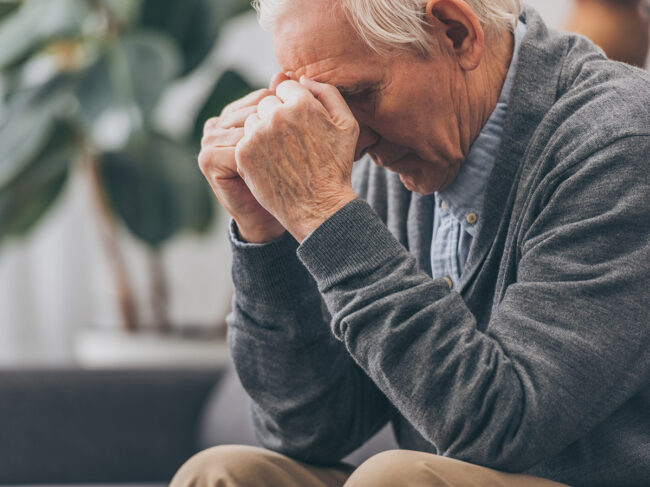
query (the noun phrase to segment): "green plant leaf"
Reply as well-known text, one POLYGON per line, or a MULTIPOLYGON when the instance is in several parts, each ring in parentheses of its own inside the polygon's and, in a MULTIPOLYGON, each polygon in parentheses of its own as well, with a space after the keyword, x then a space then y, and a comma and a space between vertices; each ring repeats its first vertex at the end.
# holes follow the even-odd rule
POLYGON ((135 152, 109 153, 102 157, 100 167, 103 183, 109 197, 113 210, 135 236, 153 247, 158 247, 180 229, 178 212, 173 205, 173 189, 165 177, 155 167, 155 162, 145 150, 135 152))
POLYGON ((95 123, 107 110, 123 109, 127 107, 136 107, 145 118, 150 115, 168 84, 177 74, 181 63, 179 50, 172 40, 166 35, 150 31, 142 30, 126 34, 119 40, 112 43, 96 62, 81 74, 77 94, 79 98, 81 112, 89 131, 92 131, 95 123))
POLYGON ((0 124, 0 241, 9 234, 25 235, 41 218, 56 199, 63 187, 69 171, 69 166, 76 156, 77 150, 74 131, 69 123, 61 120, 70 114, 70 107, 74 104, 71 93, 72 79, 62 76, 53 79, 41 86, 16 92, 11 98, 0 124))
POLYGON ((92 131, 92 128, 97 119, 111 106, 116 104, 115 96, 110 77, 108 56, 102 56, 92 65, 79 75, 79 81, 77 91, 77 96, 79 100, 79 106, 82 117, 88 128, 88 131, 92 131))
POLYGON ((135 236, 154 248, 158 248, 176 233, 184 229, 204 230, 213 219, 213 205, 192 156, 180 146, 161 136, 151 136, 145 145, 118 153, 109 153, 102 156, 100 168, 105 187, 115 213, 135 236), (191 170, 189 164, 195 166, 191 170))
POLYGON ((193 142, 198 150, 202 136, 204 123, 210 118, 219 115, 225 106, 253 91, 253 89, 249 83, 235 71, 228 70, 220 77, 196 118, 192 135, 193 142))
POLYGON ((8 183, 0 187, 0 241, 10 235, 25 236, 40 220, 44 216, 60 194, 65 185, 70 169, 71 164, 77 156, 78 151, 75 142, 75 135, 73 130, 66 122, 57 122, 49 134, 48 141, 34 159, 34 163, 27 166, 8 183))
POLYGON ((214 45, 221 25, 233 16, 250 8, 250 1, 244 0, 144 0, 141 17, 142 25, 164 31, 174 38, 183 51, 184 65, 182 71, 183 75, 192 71, 203 61, 214 45))
POLYGON ((40 49, 47 43, 58 39, 79 34, 83 20, 89 14, 89 6, 82 0, 25 0, 17 11, 0 23, 0 69, 5 69, 21 62, 40 49))
POLYGON ((0 122, 0 188, 5 187, 20 173, 25 171, 28 166, 38 162, 38 156, 49 141, 52 133, 58 123, 58 119, 67 117, 74 102, 72 95, 74 80, 66 76, 60 76, 41 86, 16 92, 11 98, 0 122))
POLYGON ((20 4, 18 0, 0 0, 0 21, 6 16, 18 8, 20 4))
POLYGON ((123 47, 128 65, 134 98, 145 114, 151 112, 168 83, 179 73, 182 61, 181 54, 173 40, 169 36, 151 31, 140 30, 124 36, 122 40, 123 47))

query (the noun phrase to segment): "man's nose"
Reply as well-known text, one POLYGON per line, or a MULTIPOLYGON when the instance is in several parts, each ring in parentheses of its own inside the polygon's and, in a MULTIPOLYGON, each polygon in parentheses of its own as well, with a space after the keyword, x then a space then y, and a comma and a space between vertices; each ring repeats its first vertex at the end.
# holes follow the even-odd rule
POLYGON ((370 128, 366 126, 360 126, 360 132, 355 152, 355 160, 359 160, 365 154, 367 150, 374 145, 380 140, 380 136, 370 128))

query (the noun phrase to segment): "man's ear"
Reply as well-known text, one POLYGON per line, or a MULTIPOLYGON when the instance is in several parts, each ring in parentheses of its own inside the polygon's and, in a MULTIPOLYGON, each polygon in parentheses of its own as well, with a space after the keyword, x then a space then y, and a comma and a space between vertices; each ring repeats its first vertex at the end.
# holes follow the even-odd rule
POLYGON ((462 68, 467 71, 475 69, 480 63, 485 46, 484 31, 477 16, 464 0, 429 0, 426 7, 426 20, 435 29, 443 32, 443 39, 448 45, 449 50, 456 55, 462 68))

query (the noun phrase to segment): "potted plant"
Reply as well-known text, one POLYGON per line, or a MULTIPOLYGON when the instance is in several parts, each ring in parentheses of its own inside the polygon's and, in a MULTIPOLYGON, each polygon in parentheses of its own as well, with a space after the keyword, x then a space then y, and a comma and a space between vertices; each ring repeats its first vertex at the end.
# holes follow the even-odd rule
POLYGON ((158 128, 154 111, 169 85, 194 72, 210 53, 225 22, 249 8, 248 0, 0 0, 0 122, 0 246, 6 238, 27 236, 58 199, 72 171, 82 171, 92 187, 105 252, 110 259, 123 330, 136 333, 141 327, 117 231, 123 227, 148 247, 152 288, 152 305, 159 330, 167 333, 171 329, 167 311, 167 280, 161 262, 161 250, 172 237, 183 232, 207 232, 217 215, 209 188, 195 165, 204 121, 220 111, 224 105, 252 90, 248 83, 234 71, 224 72, 196 117, 192 130, 173 139, 158 128))

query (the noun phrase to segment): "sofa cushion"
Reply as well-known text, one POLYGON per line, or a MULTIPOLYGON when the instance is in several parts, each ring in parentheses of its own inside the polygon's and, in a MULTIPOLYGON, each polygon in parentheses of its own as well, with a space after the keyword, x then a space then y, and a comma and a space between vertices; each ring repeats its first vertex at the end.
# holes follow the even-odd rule
POLYGON ((204 402, 220 376, 219 370, 123 370, 103 371, 73 370, 0 370, 0 484, 30 484, 153 482, 167 483, 178 468, 198 449, 198 421, 204 402))

